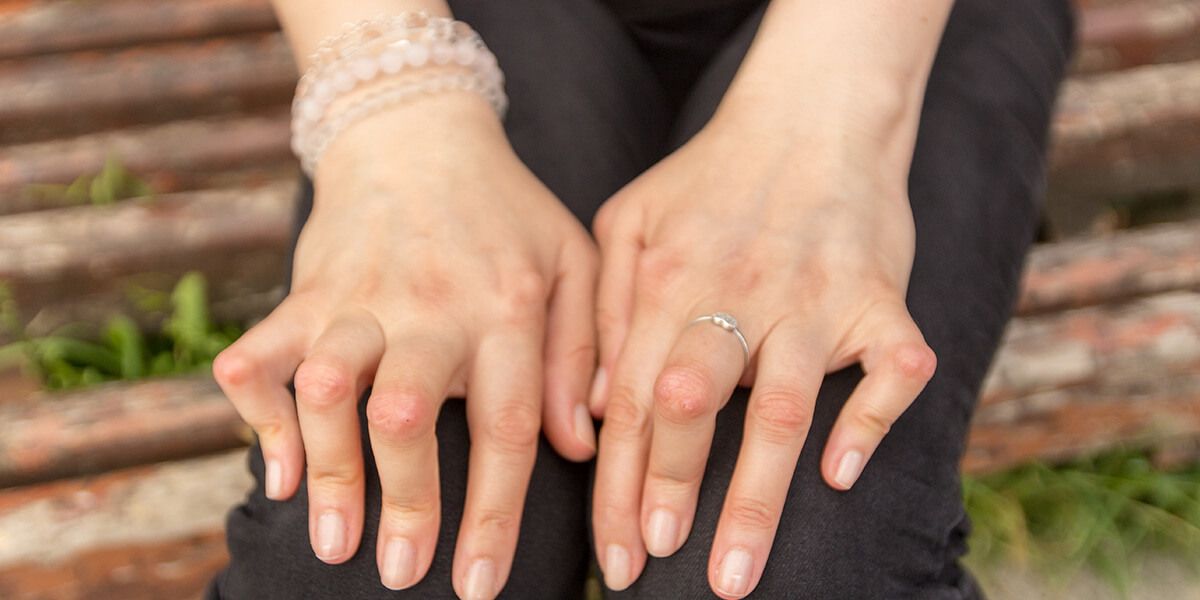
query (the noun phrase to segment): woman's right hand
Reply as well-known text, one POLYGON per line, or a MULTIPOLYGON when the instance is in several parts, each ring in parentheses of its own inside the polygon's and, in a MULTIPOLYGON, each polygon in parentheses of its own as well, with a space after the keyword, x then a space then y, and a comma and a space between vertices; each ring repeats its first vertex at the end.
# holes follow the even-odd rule
POLYGON ((369 435, 382 487, 382 511, 376 552, 382 583, 393 590, 412 586, 424 576, 435 553, 440 507, 435 421, 444 398, 466 396, 471 443, 466 504, 454 559, 454 587, 462 598, 494 598, 508 576, 543 418, 548 439, 567 459, 586 460, 595 452, 595 436, 585 403, 594 365, 593 291, 598 257, 585 229, 515 156, 487 103, 466 94, 447 94, 373 116, 345 131, 327 151, 317 172, 314 208, 297 244, 292 292, 273 312, 218 357, 213 366, 216 380, 258 435, 264 457, 266 496, 281 501, 294 495, 307 460, 310 540, 318 558, 333 565, 350 559, 360 543, 364 511, 364 474, 358 412, 360 394, 372 385, 366 409, 369 435), (295 397, 287 390, 294 377, 295 397))

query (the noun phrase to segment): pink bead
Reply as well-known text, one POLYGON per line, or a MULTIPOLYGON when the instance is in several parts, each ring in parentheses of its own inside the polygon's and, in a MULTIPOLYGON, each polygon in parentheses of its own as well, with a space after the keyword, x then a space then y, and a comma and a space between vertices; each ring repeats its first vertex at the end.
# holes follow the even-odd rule
POLYGON ((379 65, 382 71, 389 74, 395 74, 401 71, 403 68, 405 60, 404 52, 400 49, 390 48, 379 57, 379 65))
POLYGON ((437 42, 432 45, 431 58, 435 64, 444 65, 449 63, 454 57, 455 52, 452 46, 444 42, 437 42))
POLYGON ((465 66, 472 64, 476 60, 478 53, 475 44, 469 41, 458 41, 454 47, 454 60, 457 64, 465 66))
POLYGON ((361 57, 354 60, 349 67, 351 71, 357 79, 364 81, 368 81, 375 77, 378 72, 379 67, 376 61, 369 57, 361 57))
POLYGON ((407 63, 415 67, 420 67, 425 65, 428 61, 430 57, 429 49, 426 45, 417 43, 407 47, 405 51, 405 59, 407 63))

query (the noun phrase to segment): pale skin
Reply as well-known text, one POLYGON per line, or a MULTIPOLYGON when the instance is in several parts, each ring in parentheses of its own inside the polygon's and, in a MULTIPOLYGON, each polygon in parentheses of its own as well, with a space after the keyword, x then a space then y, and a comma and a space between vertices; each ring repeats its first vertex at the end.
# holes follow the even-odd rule
MULTIPOLYGON (((738 384, 752 388, 743 441, 710 556, 708 582, 721 598, 740 598, 754 589, 766 563, 789 485, 809 424, 823 375, 858 362, 867 374, 847 402, 822 453, 822 475, 834 489, 850 489, 886 432, 931 378, 936 360, 904 305, 915 240, 906 182, 925 83, 951 0, 775 0, 734 82, 711 122, 690 142, 623 189, 600 209, 592 237, 515 156, 487 103, 466 93, 422 100, 372 117, 349 129, 331 146, 315 173, 315 207, 297 245, 293 291, 275 311, 216 359, 214 375, 258 436, 265 459, 267 496, 280 501, 293 496, 307 465, 312 546, 317 557, 334 565, 352 557, 362 537, 364 483, 356 400, 369 385, 368 430, 384 494, 376 560, 384 586, 399 590, 419 582, 431 565, 440 520, 434 420, 445 398, 465 396, 472 442, 467 497, 454 559, 454 588, 462 598, 495 598, 508 577, 539 432, 570 460, 589 460, 598 446, 587 411, 602 419, 592 517, 598 558, 608 587, 622 590, 636 580, 650 556, 670 556, 687 540, 718 411, 738 384), (742 348, 731 334, 709 324, 684 326, 693 318, 717 310, 737 315, 752 355, 744 373, 742 348), (295 377, 295 402, 285 386, 295 377)), ((445 2, 430 0, 276 0, 275 4, 302 68, 315 45, 346 22, 414 9, 449 16, 445 2)))

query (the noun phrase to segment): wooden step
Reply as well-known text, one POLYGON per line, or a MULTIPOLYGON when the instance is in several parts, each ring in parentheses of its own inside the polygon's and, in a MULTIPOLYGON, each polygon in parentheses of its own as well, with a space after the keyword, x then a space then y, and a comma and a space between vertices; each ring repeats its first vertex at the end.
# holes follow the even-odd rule
POLYGON ((252 188, 204 191, 160 196, 148 201, 128 201, 109 206, 88 206, 0 216, 0 280, 11 289, 32 334, 44 334, 67 322, 102 323, 114 312, 141 316, 129 294, 134 286, 168 291, 187 270, 201 271, 209 283, 214 316, 221 320, 240 320, 266 311, 281 298, 286 245, 291 237, 296 181, 286 180, 252 188))
POLYGON ((1047 212, 1052 223, 1059 232, 1074 233, 1088 228, 1106 201, 1140 194, 1200 188, 1200 60, 1183 63, 1142 67, 1066 83, 1060 96, 1052 136, 1047 212))
POLYGON ((1120 2, 1083 7, 1078 18, 1078 43, 1073 70, 1076 74, 1092 74, 1151 64, 1189 61, 1200 59, 1200 0, 1124 0, 1120 2))
POLYGON ((34 57, 0 64, 0 144, 91 132, 105 128, 196 117, 200 115, 242 111, 269 106, 284 106, 290 102, 297 76, 292 58, 280 32, 195 41, 189 41, 108 51, 87 51, 34 57))
POLYGON ((119 600, 199 599, 210 578, 228 561, 222 532, 226 512, 250 490, 251 481, 245 466, 245 452, 241 450, 214 456, 119 471, 95 477, 0 491, 0 596, 8 600, 119 600))
POLYGON ((268 0, 174 0, 167 2, 139 0, 110 0, 87 2, 56 0, 34 0, 0 5, 0 59, 88 49, 106 48, 252 32, 276 30, 278 25, 268 0))
POLYGON ((49 194, 36 193, 38 184, 61 184, 73 182, 80 174, 97 174, 109 159, 116 158, 123 167, 136 174, 158 193, 169 193, 183 190, 222 187, 298 174, 298 166, 288 146, 290 133, 288 112, 285 108, 254 115, 227 115, 87 134, 74 138, 0 147, 0 215, 63 207, 66 199, 49 194))

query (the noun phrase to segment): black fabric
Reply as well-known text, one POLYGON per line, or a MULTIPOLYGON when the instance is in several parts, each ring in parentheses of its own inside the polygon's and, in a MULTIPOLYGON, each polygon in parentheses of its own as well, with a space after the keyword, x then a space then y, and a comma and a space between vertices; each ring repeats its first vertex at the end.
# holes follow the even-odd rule
MULTIPOLYGON (((771 558, 753 598, 980 598, 974 581, 959 565, 969 527, 961 502, 958 465, 979 387, 1013 305, 1023 258, 1034 235, 1042 189, 1045 140, 1052 103, 1072 44, 1072 16, 1064 0, 959 0, 952 14, 928 86, 910 179, 910 194, 917 231, 916 257, 908 297, 909 309, 939 358, 938 372, 917 401, 895 425, 851 492, 834 492, 820 480, 819 457, 835 417, 862 373, 856 366, 829 375, 821 388, 812 430, 799 463, 771 558)), ((456 15, 474 25, 499 57, 513 105, 506 126, 517 153, 585 224, 605 198, 699 129, 711 114, 753 37, 764 3, 756 0, 712 0, 687 11, 670 1, 656 14, 647 2, 580 0, 451 0, 456 15)), ((210 586, 209 599, 326 598, 453 598, 450 564, 465 488, 468 438, 461 401, 450 401, 438 421, 444 517, 434 566, 420 585, 403 592, 388 592, 377 580, 374 541, 379 515, 379 486, 368 444, 367 530, 357 555, 345 565, 328 566, 315 558, 307 541, 306 491, 286 503, 263 498, 263 465, 256 447, 249 456, 257 487, 229 516, 227 533, 232 563, 210 586)), ((502 598, 580 598, 590 557, 588 495, 591 466, 568 463, 542 442, 529 495, 514 567, 502 598)), ((693 533, 675 557, 651 560, 638 582, 614 598, 712 598, 705 575, 709 548, 740 440, 747 390, 740 389, 720 417, 693 533)), ((303 198, 301 221, 312 198, 303 198)))

